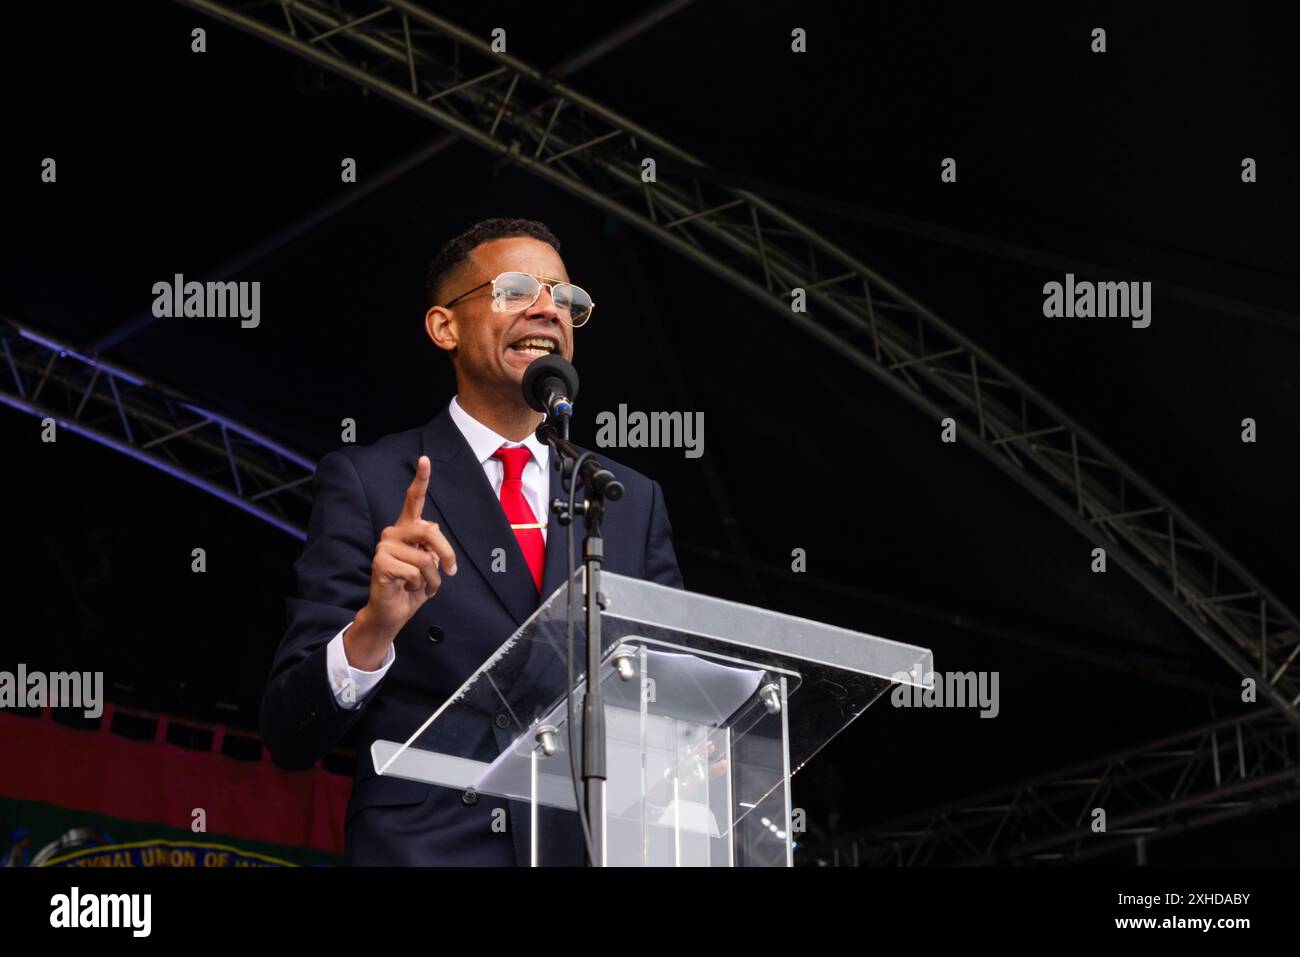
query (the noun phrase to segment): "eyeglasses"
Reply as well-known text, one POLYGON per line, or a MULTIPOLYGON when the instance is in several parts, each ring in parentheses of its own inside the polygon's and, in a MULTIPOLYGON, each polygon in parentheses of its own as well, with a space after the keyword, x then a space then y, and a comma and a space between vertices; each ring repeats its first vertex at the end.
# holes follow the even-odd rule
POLYGON ((492 285, 492 310, 499 312, 517 312, 530 307, 538 300, 542 287, 547 288, 561 320, 576 328, 585 324, 594 309, 594 302, 585 290, 566 282, 547 282, 529 274, 511 271, 502 273, 488 282, 482 283, 445 304, 444 308, 450 308, 473 293, 487 286, 492 285))

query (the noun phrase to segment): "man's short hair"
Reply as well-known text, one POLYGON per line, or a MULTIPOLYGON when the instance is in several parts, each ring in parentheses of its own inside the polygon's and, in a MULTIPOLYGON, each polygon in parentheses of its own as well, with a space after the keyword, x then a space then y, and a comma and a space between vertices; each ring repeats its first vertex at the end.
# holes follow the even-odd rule
POLYGON ((467 262, 472 250, 483 243, 502 238, 524 237, 538 240, 549 244, 559 253, 560 241, 545 224, 537 221, 519 218, 492 218, 477 222, 460 234, 446 242, 430 263, 426 279, 426 295, 430 306, 445 304, 447 300, 440 297, 457 295, 442 288, 444 282, 462 265, 467 262))

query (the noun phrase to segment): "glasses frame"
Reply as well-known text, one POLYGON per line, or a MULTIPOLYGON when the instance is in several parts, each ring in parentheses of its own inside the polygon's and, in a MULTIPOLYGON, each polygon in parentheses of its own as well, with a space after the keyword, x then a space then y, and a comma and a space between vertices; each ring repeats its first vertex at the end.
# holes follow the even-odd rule
POLYGON ((587 315, 580 324, 574 325, 571 321, 560 319, 573 328, 580 328, 590 320, 596 305, 586 290, 566 281, 550 281, 534 274, 530 274, 517 270, 507 270, 461 294, 445 304, 442 308, 451 308, 472 294, 490 285, 496 293, 496 283, 504 276, 510 274, 524 275, 534 279, 539 285, 534 300, 514 311, 518 312, 530 308, 538 299, 542 288, 547 288, 548 294, 554 302, 554 286, 558 284, 568 285, 583 292, 591 300, 587 315))

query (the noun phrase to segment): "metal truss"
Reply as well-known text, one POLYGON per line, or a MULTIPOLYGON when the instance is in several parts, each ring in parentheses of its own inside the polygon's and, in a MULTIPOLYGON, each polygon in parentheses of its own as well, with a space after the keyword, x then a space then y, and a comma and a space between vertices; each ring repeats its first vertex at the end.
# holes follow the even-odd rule
POLYGON ((378 93, 645 232, 784 318, 916 405, 936 422, 952 416, 960 439, 1009 475, 1137 580, 1241 676, 1255 678, 1264 695, 1300 724, 1300 677, 1293 666, 1300 651, 1300 620, 1216 542, 1101 443, 1019 378, 934 313, 844 250, 750 191, 730 188, 694 157, 509 54, 492 52, 490 38, 471 33, 406 0, 309 0, 240 4, 201 0, 178 0, 378 93), (656 182, 642 180, 644 159, 656 160, 656 182), (794 310, 793 290, 804 290, 808 311, 794 310))
POLYGON ((50 418, 62 429, 78 434, 176 477, 296 537, 305 540, 305 524, 310 511, 310 482, 316 466, 308 459, 247 428, 195 404, 182 395, 94 355, 83 355, 72 347, 6 318, 0 324, 0 352, 4 356, 0 376, 0 402, 41 419, 50 418))
POLYGON ((1300 738, 1293 723, 1277 710, 1259 704, 1256 711, 1225 719, 1092 762, 1076 765, 1002 791, 991 792, 821 845, 799 850, 799 864, 842 866, 912 866, 1021 864, 1068 864, 1103 855, 1144 848, 1146 842, 1300 800, 1300 738), (1105 833, 1092 832, 1095 808, 1105 810, 1105 833))

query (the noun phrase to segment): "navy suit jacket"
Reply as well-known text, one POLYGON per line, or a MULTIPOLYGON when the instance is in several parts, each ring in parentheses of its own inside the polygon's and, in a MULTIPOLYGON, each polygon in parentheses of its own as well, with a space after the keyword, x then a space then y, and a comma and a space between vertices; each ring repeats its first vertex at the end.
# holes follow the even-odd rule
MULTIPOLYGON (((330 752, 354 726, 359 740, 357 768, 345 824, 345 856, 352 864, 459 865, 512 865, 529 863, 529 820, 525 804, 376 774, 368 751, 373 740, 403 741, 484 662, 565 579, 565 529, 552 520, 547 534, 543 585, 540 596, 489 480, 446 408, 424 427, 386 436, 368 447, 348 446, 325 455, 317 466, 307 541, 295 567, 296 587, 287 604, 288 629, 276 653, 261 708, 261 733, 274 761, 286 767, 308 767, 330 752), (395 639, 396 659, 380 683, 351 710, 338 706, 326 675, 326 645, 368 601, 372 556, 382 530, 397 519, 421 453, 431 458, 431 472, 423 518, 437 523, 457 554, 457 576, 444 576, 440 591, 426 602, 395 639), (505 548, 506 572, 492 571, 493 550, 505 548), (507 827, 502 831, 495 808, 508 808, 507 827)), ((605 570, 682 588, 662 491, 656 481, 602 457, 627 489, 623 499, 609 503, 602 523, 605 570)), ((539 825, 547 836, 546 863, 582 863, 581 839, 574 814, 544 811, 539 825)), ((519 732, 497 727, 491 715, 482 715, 483 757, 491 759, 519 732)), ((549 501, 561 494, 558 472, 551 467, 549 501)), ((582 526, 575 526, 575 553, 580 561, 582 526)))

